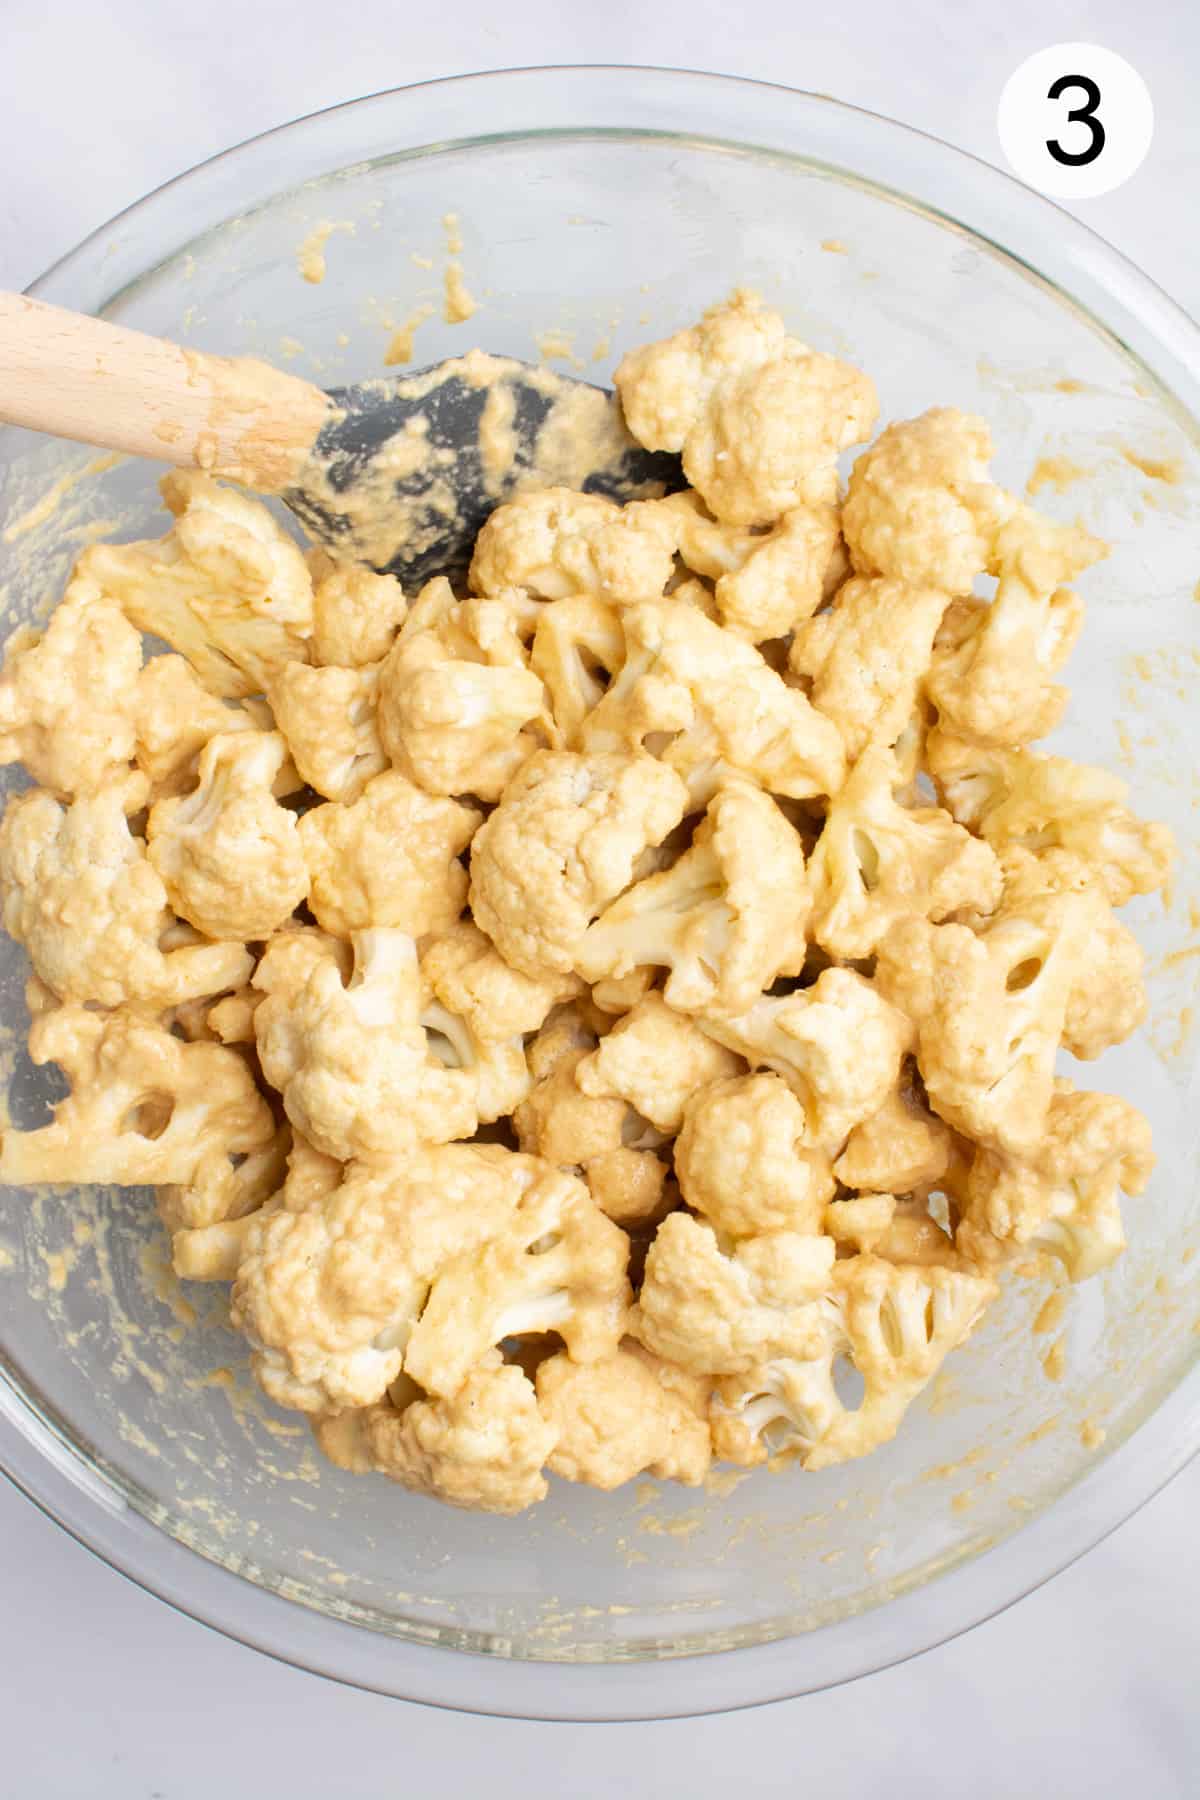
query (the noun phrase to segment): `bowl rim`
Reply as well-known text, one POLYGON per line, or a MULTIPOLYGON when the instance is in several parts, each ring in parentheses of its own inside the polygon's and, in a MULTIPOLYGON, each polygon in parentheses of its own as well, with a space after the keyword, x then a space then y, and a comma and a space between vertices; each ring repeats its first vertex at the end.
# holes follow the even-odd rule
MULTIPOLYGON (((635 64, 564 64, 483 71, 383 90, 278 124, 175 175, 101 225, 30 284, 26 293, 55 300, 69 286, 71 303, 102 311, 178 252, 244 209, 229 202, 254 174, 264 203, 294 190, 305 158, 290 158, 287 186, 277 179, 279 141, 305 137, 314 180, 354 165, 353 146, 372 118, 386 113, 393 147, 382 160, 504 140, 607 133, 730 145, 794 160, 918 211, 1017 266, 1136 359, 1193 437, 1200 441, 1200 330, 1183 308, 1089 227, 1000 169, 927 133, 833 98, 743 77, 635 64), (455 98, 470 90, 472 124, 512 122, 514 93, 537 90, 537 126, 446 135, 443 127, 464 115, 455 98), (183 188, 193 203, 184 237, 163 252, 161 223, 183 188), (147 270, 140 239, 154 238, 159 259, 147 270)), ((766 1644, 627 1663, 524 1661, 388 1638, 257 1586, 165 1533, 86 1466, 8 1380, 0 1377, 0 1466, 15 1486, 94 1555, 180 1611, 280 1660, 356 1687, 458 1710, 544 1720, 605 1721, 680 1717, 765 1704, 853 1680, 938 1645, 1003 1610, 1073 1562, 1147 1502, 1200 1449, 1200 1369, 1194 1364, 1135 1431, 1020 1531, 911 1591, 831 1625, 766 1644)))

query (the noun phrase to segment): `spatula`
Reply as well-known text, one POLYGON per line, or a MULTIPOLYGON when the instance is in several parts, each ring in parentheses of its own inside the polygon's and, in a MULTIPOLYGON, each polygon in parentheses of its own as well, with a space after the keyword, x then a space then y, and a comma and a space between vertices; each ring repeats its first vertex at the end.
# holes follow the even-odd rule
POLYGON ((0 421, 228 478, 283 500, 313 538, 341 560, 357 560, 398 576, 407 585, 464 569, 476 534, 489 512, 522 484, 565 485, 624 501, 677 490, 685 484, 677 456, 644 451, 628 434, 613 393, 547 369, 477 351, 416 373, 368 380, 329 392, 256 360, 206 354, 23 296, 0 293, 0 421))

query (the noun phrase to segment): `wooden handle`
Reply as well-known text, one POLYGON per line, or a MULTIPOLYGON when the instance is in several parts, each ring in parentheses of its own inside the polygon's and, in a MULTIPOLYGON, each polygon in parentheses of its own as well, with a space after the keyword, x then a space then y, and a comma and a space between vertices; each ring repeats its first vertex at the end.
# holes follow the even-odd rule
POLYGON ((0 293, 0 421, 226 477, 263 492, 282 492, 292 485, 333 406, 319 388, 253 359, 211 356, 20 295, 0 293))

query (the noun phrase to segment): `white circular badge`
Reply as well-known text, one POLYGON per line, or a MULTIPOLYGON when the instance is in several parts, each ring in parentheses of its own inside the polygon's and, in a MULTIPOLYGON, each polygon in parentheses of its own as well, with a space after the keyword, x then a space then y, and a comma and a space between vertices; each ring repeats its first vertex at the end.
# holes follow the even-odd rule
POLYGON ((1030 186, 1058 199, 1094 198, 1118 188, 1136 172, 1148 152, 1153 134, 1153 105, 1144 80, 1124 58, 1098 45, 1067 43, 1049 47, 1027 58, 1006 82, 999 104, 997 126, 1004 154, 1016 175, 1030 186))

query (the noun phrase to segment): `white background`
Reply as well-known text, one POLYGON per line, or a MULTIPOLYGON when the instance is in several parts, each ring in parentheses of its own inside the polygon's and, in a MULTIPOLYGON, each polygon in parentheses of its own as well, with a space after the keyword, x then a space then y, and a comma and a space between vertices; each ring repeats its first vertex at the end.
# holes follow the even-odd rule
MULTIPOLYGON (((1128 1525, 1055 1583, 963 1640, 880 1676, 820 1697, 721 1719, 623 1727, 543 1726, 458 1717, 340 1689, 256 1656, 175 1615, 101 1566, 0 1482, 0 1799, 159 1800, 390 1796, 432 1789, 451 1796, 688 1796, 805 1794, 831 1800, 888 1793, 890 1800, 1006 1800, 1023 1793, 1178 1800, 1200 1794, 1200 1559, 1195 1552, 1200 1466, 1194 1466, 1128 1525)), ((386 86, 482 68, 559 61, 649 62, 725 70, 825 92, 912 123, 996 162, 995 108, 1005 79, 1025 56, 1053 41, 1096 41, 1126 55, 1150 84, 1158 126, 1149 158, 1125 189, 1075 209, 1192 310, 1200 313, 1196 202, 1200 195, 1200 11, 1188 0, 1091 0, 1047 7, 1043 0, 863 0, 844 8, 762 0, 744 16, 727 0, 472 0, 418 9, 411 1, 209 0, 201 6, 170 0, 0 0, 0 286, 19 287, 113 212, 199 159, 292 116, 386 86)))

